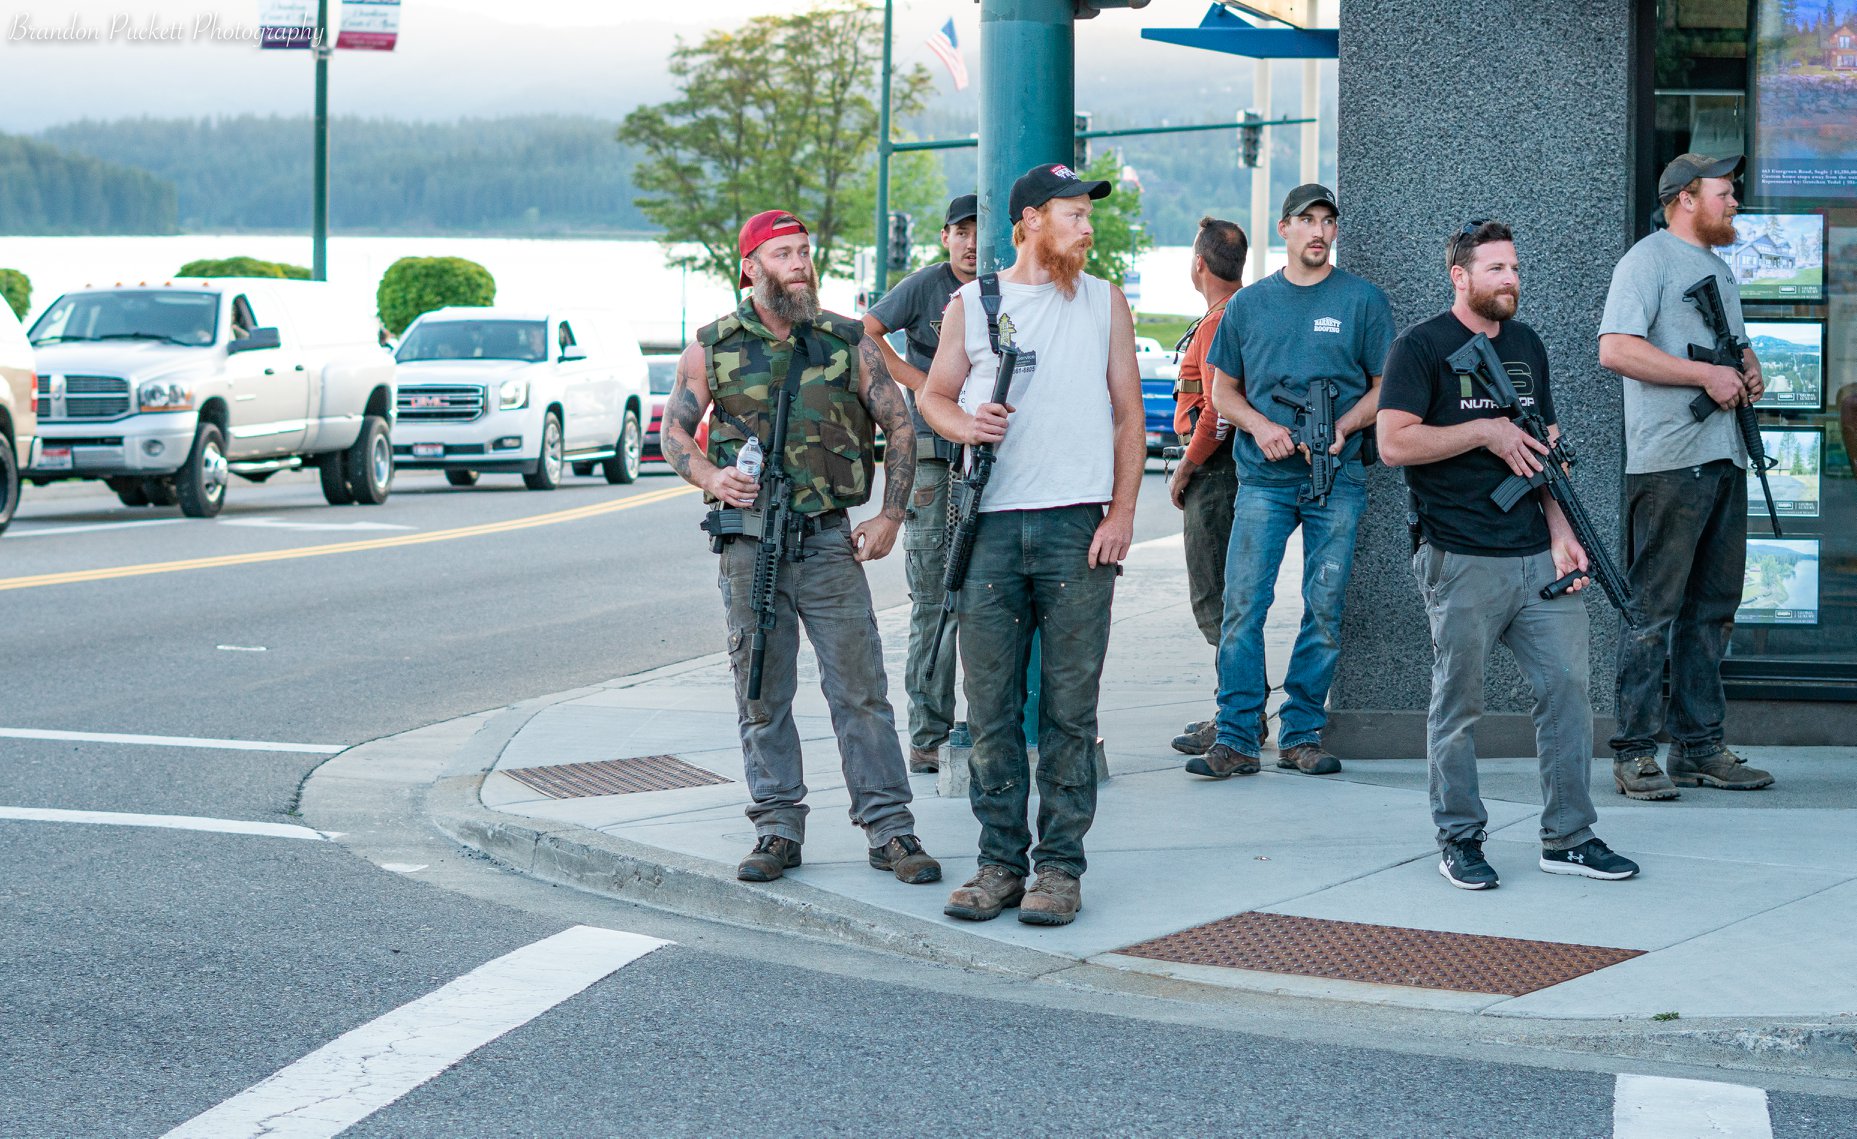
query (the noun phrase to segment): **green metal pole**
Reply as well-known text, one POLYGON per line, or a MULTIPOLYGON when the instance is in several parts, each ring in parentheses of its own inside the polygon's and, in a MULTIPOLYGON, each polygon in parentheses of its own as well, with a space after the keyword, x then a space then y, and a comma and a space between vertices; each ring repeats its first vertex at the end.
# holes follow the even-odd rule
POLYGON ((868 303, 874 305, 887 289, 888 273, 887 261, 889 200, 889 161, 891 150, 891 128, 890 111, 892 80, 892 46, 893 0, 885 0, 884 5, 879 102, 879 124, 877 148, 877 168, 874 236, 873 245, 874 277, 868 303))
POLYGON ((328 0, 319 0, 315 38, 312 48, 315 58, 315 95, 313 161, 313 230, 312 279, 320 281, 327 280, 328 200, 329 192, 328 139, 328 69, 332 46, 328 41, 329 29, 328 0))
POLYGON ((979 175, 979 270, 983 273, 1003 268, 1012 261, 1008 200, 1012 182, 1037 162, 1069 163, 1074 149, 1074 0, 982 0, 981 33, 979 175))

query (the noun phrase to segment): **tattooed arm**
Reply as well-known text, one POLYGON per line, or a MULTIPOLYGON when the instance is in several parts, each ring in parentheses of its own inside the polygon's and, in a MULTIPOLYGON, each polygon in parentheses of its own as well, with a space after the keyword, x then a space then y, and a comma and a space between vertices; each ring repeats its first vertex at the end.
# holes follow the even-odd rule
POLYGON ((661 450, 666 460, 681 477, 730 506, 752 507, 758 492, 758 483, 733 466, 718 469, 695 443, 694 435, 711 398, 706 379, 703 348, 692 342, 681 355, 673 387, 661 417, 661 450))
POLYGON ((891 550, 913 489, 916 442, 912 420, 900 388, 890 374, 876 340, 867 333, 860 342, 860 398, 886 437, 884 500, 880 514, 856 526, 851 540, 859 562, 881 558, 891 550))

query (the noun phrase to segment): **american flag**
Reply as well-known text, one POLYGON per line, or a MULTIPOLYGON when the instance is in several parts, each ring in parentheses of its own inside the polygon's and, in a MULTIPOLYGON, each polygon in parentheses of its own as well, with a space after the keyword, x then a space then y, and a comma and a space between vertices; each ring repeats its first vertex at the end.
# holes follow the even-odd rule
POLYGON ((940 30, 928 37, 927 46, 949 70, 957 91, 965 89, 968 84, 967 68, 958 45, 954 22, 951 17, 940 30))

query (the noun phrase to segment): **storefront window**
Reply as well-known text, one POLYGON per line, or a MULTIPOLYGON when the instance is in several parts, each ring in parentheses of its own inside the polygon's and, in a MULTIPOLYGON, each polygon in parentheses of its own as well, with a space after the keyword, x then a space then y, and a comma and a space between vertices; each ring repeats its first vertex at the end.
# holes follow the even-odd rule
POLYGON ((1769 393, 1759 406, 1763 442, 1775 466, 1767 473, 1783 535, 1774 537, 1758 481, 1750 477, 1747 575, 1727 668, 1731 697, 1857 699, 1857 48, 1857 4, 1778 0, 1661 0, 1657 7, 1654 169, 1685 151, 1749 155, 1736 242, 1720 251, 1740 281, 1749 334, 1767 377, 1769 393))

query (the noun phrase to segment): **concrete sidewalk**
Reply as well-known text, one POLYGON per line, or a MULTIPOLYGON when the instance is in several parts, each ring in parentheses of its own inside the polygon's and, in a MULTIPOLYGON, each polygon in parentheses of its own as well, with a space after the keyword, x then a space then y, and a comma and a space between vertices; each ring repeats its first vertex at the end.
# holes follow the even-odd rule
MULTIPOLYGON (((1536 868, 1538 797, 1532 759, 1486 759, 1483 788, 1491 816, 1488 855, 1503 877, 1498 891, 1455 891, 1436 872, 1422 757, 1350 762, 1339 776, 1313 778, 1276 770, 1266 748, 1264 774, 1217 783, 1186 776, 1168 742, 1184 723, 1212 712, 1213 654, 1192 625, 1178 536, 1137 546, 1119 588, 1100 714, 1112 777, 1101 789, 1080 918, 1068 928, 1026 927, 1008 913, 992 923, 959 923, 940 914, 948 890, 973 872, 978 829, 964 799, 939 798, 933 776, 914 777, 918 834, 945 866, 942 884, 908 887, 866 866, 863 833, 849 825, 837 751, 809 653, 795 712, 805 744, 811 814, 803 867, 767 887, 735 882, 732 868, 752 844, 727 662, 720 654, 520 706, 489 721, 474 746, 491 770, 442 783, 432 799, 435 818, 449 834, 533 874, 724 920, 783 927, 969 965, 1038 973, 1078 963, 1194 984, 1524 1018, 1576 1019, 1707 1018, 1807 1021, 1843 1040, 1857 1025, 1857 749, 1743 749, 1750 762, 1776 771, 1777 787, 1751 794, 1687 789, 1676 803, 1630 803, 1613 792, 1607 763, 1593 766, 1601 838, 1645 867, 1639 879, 1614 883, 1543 874, 1536 868), (1149 959, 1118 952, 1147 940, 1246 912, 1637 951, 1642 955, 1521 995, 1373 983, 1149 959), (731 781, 698 787, 565 799, 547 798, 505 773, 511 769, 667 754, 731 781)), ((1279 679, 1300 612, 1294 544, 1268 632, 1271 675, 1279 679)), ((893 697, 900 697, 907 613, 896 609, 879 615, 893 697)))

